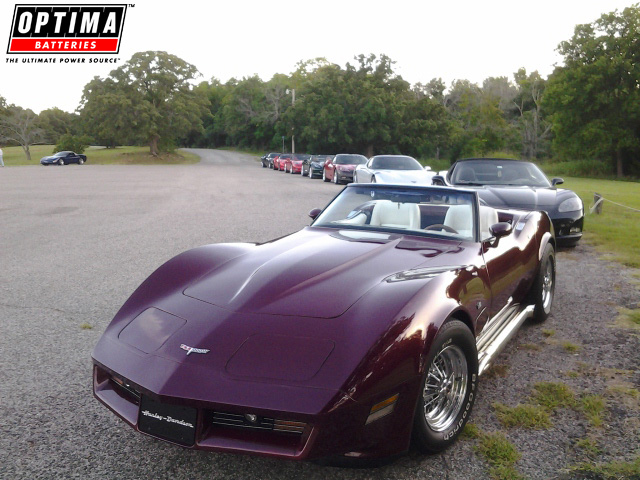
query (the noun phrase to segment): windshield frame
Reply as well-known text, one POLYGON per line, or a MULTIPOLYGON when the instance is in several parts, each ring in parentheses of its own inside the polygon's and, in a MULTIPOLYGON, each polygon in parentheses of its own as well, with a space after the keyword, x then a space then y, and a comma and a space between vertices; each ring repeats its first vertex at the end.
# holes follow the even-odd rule
POLYGON ((552 185, 547 176, 535 163, 529 161, 512 159, 479 158, 477 159, 467 159, 461 160, 455 163, 448 176, 449 184, 457 186, 493 186, 516 187, 527 187, 550 188, 552 185), (465 166, 471 169, 476 165, 491 165, 502 164, 495 168, 500 168, 505 164, 517 164, 524 164, 526 169, 532 168, 540 175, 541 183, 536 183, 532 182, 526 183, 497 183, 480 180, 477 179, 477 171, 473 170, 476 177, 476 181, 453 181, 459 168, 465 166))
POLYGON ((479 200, 477 191, 468 189, 434 186, 400 185, 374 184, 348 184, 326 205, 310 224, 310 227, 315 228, 358 230, 365 232, 380 232, 398 234, 402 236, 410 235, 425 238, 433 238, 449 240, 459 242, 467 242, 480 243, 479 208, 479 200), (317 222, 329 208, 349 189, 358 189, 356 188, 378 191, 396 191, 405 190, 409 192, 414 191, 417 193, 429 191, 435 194, 447 195, 454 194, 468 194, 471 198, 471 204, 473 219, 473 229, 472 238, 466 238, 456 237, 440 234, 435 231, 427 231, 409 230, 376 226, 376 228, 367 227, 363 228, 359 225, 319 223, 317 222))

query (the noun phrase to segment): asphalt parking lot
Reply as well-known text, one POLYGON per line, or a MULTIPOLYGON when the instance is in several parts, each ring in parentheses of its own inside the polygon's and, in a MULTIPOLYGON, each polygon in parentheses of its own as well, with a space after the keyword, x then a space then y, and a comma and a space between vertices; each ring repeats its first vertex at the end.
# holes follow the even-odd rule
MULTIPOLYGON (((488 470, 470 441, 462 441, 441 455, 423 456, 413 452, 385 468, 352 470, 246 456, 197 452, 176 447, 134 432, 92 397, 90 353, 105 327, 131 292, 160 264, 184 250, 207 243, 265 241, 297 230, 309 223, 308 210, 325 205, 342 187, 261 168, 253 157, 231 152, 192 150, 203 157, 201 164, 181 166, 103 166, 19 167, 0 169, 0 478, 170 478, 174 479, 277 478, 445 478, 460 479, 485 478, 488 470)), ((508 374, 482 381, 472 420, 488 431, 500 429, 490 405, 497 400, 513 405, 525 398, 533 381, 552 381, 581 362, 597 368, 628 372, 623 380, 638 385, 640 357, 637 337, 607 326, 615 316, 615 308, 637 302, 637 291, 623 274, 582 245, 558 256, 558 290, 554 312, 544 328, 553 328, 558 336, 581 345, 576 355, 568 355, 557 345, 544 341, 540 326, 525 326, 499 360, 508 366, 508 374), (593 302, 591 278, 598 278, 599 301, 593 302), (538 352, 519 347, 526 344, 540 344, 538 352)), ((524 454, 516 468, 529 478, 558 478, 570 462, 582 460, 572 447, 574 440, 590 434, 589 425, 573 414, 559 414, 552 429, 541 432, 508 431, 509 437, 524 454)), ((636 445, 640 426, 631 420, 634 409, 610 416, 606 428, 598 433, 610 451, 606 458, 628 459, 628 435, 634 436, 636 445)), ((567 379, 576 390, 607 390, 607 377, 567 379)))

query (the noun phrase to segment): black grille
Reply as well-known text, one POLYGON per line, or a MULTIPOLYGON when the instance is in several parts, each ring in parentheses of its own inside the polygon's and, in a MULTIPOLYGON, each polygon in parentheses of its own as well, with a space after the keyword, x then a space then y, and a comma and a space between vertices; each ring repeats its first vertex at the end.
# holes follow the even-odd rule
POLYGON ((215 425, 238 428, 243 428, 255 430, 271 431, 281 433, 302 434, 307 424, 300 422, 288 421, 264 417, 248 414, 239 414, 224 412, 213 412, 212 423, 215 425))

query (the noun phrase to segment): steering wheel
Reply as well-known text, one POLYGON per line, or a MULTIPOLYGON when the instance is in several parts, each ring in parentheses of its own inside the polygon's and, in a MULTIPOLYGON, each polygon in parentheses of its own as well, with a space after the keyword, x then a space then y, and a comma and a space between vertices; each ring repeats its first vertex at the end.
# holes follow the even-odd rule
POLYGON ((443 224, 434 224, 425 228, 424 230, 443 230, 447 232, 455 234, 459 234, 459 232, 451 227, 443 224))

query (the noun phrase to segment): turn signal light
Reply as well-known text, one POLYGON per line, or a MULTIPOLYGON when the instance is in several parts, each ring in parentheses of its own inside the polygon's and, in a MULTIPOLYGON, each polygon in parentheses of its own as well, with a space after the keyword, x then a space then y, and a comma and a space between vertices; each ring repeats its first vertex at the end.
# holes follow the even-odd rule
POLYGON ((368 424, 385 416, 393 412, 396 403, 399 396, 399 394, 396 394, 373 406, 367 419, 365 424, 368 424))

